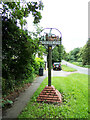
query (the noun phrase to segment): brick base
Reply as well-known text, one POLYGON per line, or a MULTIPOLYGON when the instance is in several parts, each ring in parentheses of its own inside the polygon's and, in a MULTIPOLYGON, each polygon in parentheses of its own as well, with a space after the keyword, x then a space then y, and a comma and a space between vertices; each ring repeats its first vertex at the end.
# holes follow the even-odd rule
POLYGON ((60 103, 62 102, 62 98, 60 93, 57 89, 56 90, 54 86, 46 86, 42 91, 38 97, 37 100, 39 102, 44 102, 42 101, 49 103, 57 102, 60 103))

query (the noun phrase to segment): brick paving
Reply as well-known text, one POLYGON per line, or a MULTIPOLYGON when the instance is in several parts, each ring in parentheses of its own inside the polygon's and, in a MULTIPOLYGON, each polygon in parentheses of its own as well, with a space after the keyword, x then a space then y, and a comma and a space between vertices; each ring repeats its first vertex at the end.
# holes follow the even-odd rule
POLYGON ((62 101, 62 97, 59 91, 57 89, 56 90, 54 86, 46 86, 41 92, 37 99, 37 102, 42 102, 49 103, 53 103, 57 102, 61 103, 62 101))

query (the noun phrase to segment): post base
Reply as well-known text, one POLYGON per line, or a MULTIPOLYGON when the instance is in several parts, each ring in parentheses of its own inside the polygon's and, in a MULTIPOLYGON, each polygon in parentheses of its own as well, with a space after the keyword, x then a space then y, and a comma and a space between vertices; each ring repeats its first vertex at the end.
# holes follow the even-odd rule
POLYGON ((57 103, 55 102, 60 103, 62 102, 62 97, 60 92, 56 89, 55 88, 54 86, 46 86, 42 91, 38 97, 37 100, 37 102, 41 102, 50 103, 57 103))

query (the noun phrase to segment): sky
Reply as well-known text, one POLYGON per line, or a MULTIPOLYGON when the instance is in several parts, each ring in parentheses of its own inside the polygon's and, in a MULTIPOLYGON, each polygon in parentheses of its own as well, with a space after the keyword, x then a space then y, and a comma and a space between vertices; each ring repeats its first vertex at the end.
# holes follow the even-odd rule
MULTIPOLYGON (((40 22, 40 26, 42 26, 44 28, 57 28, 62 34, 62 44, 64 45, 66 52, 69 52, 75 48, 79 47, 83 47, 86 43, 88 39, 88 0, 42 0, 43 4, 44 4, 44 8, 42 12, 41 11, 42 17, 42 18, 40 22)), ((33 23, 29 22, 34 19, 30 16, 27 19, 28 24, 27 25, 28 30, 30 31, 31 29, 31 24, 33 23)))

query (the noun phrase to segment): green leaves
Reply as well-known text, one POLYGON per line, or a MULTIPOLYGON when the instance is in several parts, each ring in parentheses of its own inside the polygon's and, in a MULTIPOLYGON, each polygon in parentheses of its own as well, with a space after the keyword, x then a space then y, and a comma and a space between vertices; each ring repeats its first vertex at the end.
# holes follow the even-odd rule
POLYGON ((78 61, 78 53, 80 52, 80 48, 77 48, 73 49, 73 50, 69 52, 69 60, 73 62, 74 61, 78 61))
POLYGON ((39 74, 39 69, 40 67, 44 68, 44 60, 40 58, 35 58, 35 63, 33 65, 35 66, 33 66, 35 70, 35 73, 38 74, 39 74))
MULTIPOLYGON (((31 2, 25 3, 25 6, 24 3, 16 2, 4 2, 3 5, 3 9, 4 7, 2 16, 4 16, 8 11, 9 17, 9 18, 13 19, 15 21, 20 20, 21 21, 24 17, 28 17, 28 16, 31 12, 34 18, 34 21, 32 22, 36 23, 40 22, 40 20, 42 17, 40 11, 41 10, 43 10, 43 3, 40 1, 36 2, 31 2)), ((20 22, 22 26, 23 25, 26 23, 25 21, 22 25, 22 22, 20 22)))
MULTIPOLYGON (((17 2, 2 2, 3 7, 2 18, 2 36, 3 42, 2 52, 3 56, 2 75, 3 79, 2 83, 3 87, 3 95, 6 94, 12 90, 16 86, 21 85, 26 82, 32 82, 32 78, 36 75, 35 74, 38 74, 38 69, 39 68, 35 68, 34 65, 36 63, 35 58, 35 56, 38 50, 40 51, 40 56, 41 58, 42 54, 42 53, 45 49, 42 48, 41 51, 39 48, 39 41, 37 38, 38 35, 40 31, 40 28, 38 27, 37 33, 34 34, 37 35, 33 38, 30 36, 28 31, 27 30, 23 30, 23 26, 27 23, 25 19, 30 14, 32 14, 34 18, 34 23, 38 23, 42 17, 41 16, 40 10, 44 9, 43 8, 43 3, 40 1, 36 1, 38 2, 28 2, 23 3, 17 2), (20 24, 21 25, 21 29, 16 25, 20 24), (37 72, 37 73, 35 73, 35 69, 37 72), (27 79, 29 80, 26 80, 27 79)), ((8 102, 10 102, 9 100, 8 102)))
POLYGON ((90 38, 89 38, 86 44, 83 48, 82 57, 82 64, 85 65, 90 65, 90 51, 89 53, 90 49, 90 38))
POLYGON ((52 52, 52 63, 55 62, 56 62, 60 61, 60 63, 62 59, 64 59, 65 54, 65 50, 63 45, 59 45, 55 47, 52 52))
POLYGON ((81 48, 76 48, 69 52, 67 58, 66 56, 66 60, 72 62, 72 63, 78 65, 79 66, 86 67, 84 66, 89 67, 90 63, 90 51, 89 53, 90 49, 90 39, 88 39, 87 43, 81 48))
POLYGON ((37 52, 39 48, 38 45, 38 40, 37 38, 33 39, 28 35, 28 31, 24 31, 24 30, 18 28, 15 23, 12 22, 12 20, 5 17, 2 17, 2 22, 3 24, 2 28, 3 34, 2 36, 3 40, 2 47, 3 59, 2 72, 3 70, 2 77, 4 78, 2 82, 3 84, 3 94, 7 94, 9 89, 10 90, 11 90, 16 86, 23 83, 24 80, 29 79, 29 83, 30 82, 30 78, 32 78, 35 73, 35 69, 39 70, 32 65, 35 63, 35 55, 37 52))
POLYGON ((5 107, 7 105, 12 105, 13 103, 13 101, 6 99, 7 100, 2 99, 2 107, 5 107))
POLYGON ((59 61, 59 56, 58 47, 57 46, 53 49, 52 54, 52 61, 56 61, 55 62, 59 61))

